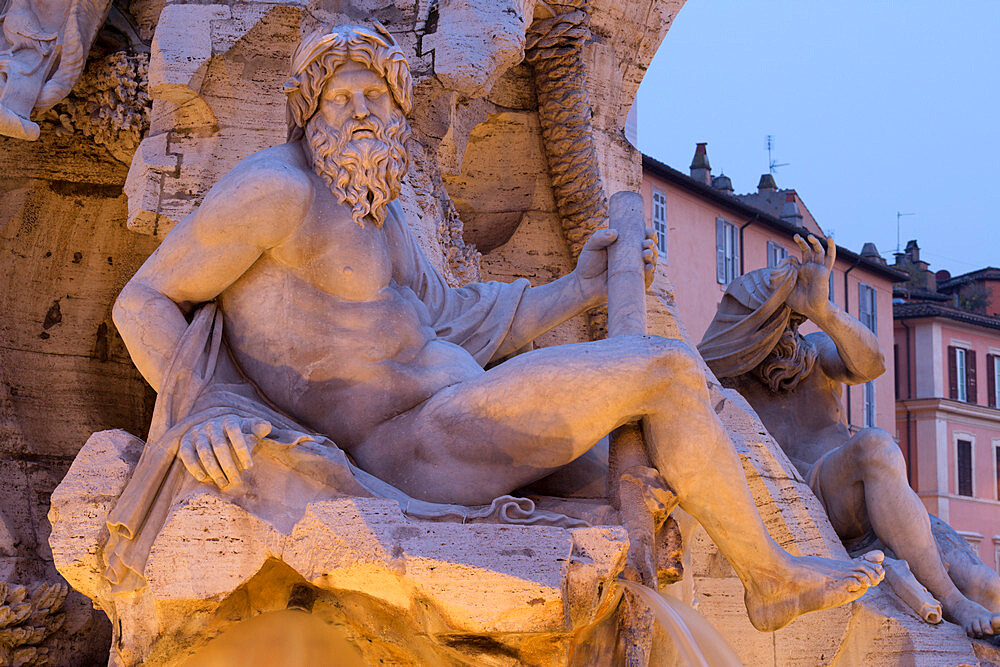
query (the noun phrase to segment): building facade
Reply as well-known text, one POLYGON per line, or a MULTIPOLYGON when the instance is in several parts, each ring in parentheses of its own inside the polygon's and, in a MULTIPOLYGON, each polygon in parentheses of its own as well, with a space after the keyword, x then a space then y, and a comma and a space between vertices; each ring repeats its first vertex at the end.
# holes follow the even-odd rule
MULTIPOLYGON (((699 341, 712 319, 729 282, 738 275, 767 266, 773 266, 790 254, 799 255, 793 236, 812 234, 822 239, 826 236, 794 190, 779 190, 770 174, 763 175, 755 193, 735 196, 729 177, 711 175, 706 145, 699 143, 688 175, 644 155, 642 190, 649 225, 659 233, 660 261, 673 284, 678 310, 692 341, 699 341)), ((886 265, 873 246, 866 246, 861 255, 840 247, 831 278, 831 299, 875 331, 886 360, 887 373, 871 383, 844 389, 845 408, 852 427, 876 426, 896 434, 892 309, 893 281, 905 280, 905 275, 886 265)))
POLYGON ((945 271, 932 274, 920 259, 917 243, 911 240, 904 252, 897 255, 895 266, 911 273, 911 281, 898 287, 894 306, 897 401, 896 416, 900 444, 906 456, 911 483, 929 511, 951 524, 977 549, 983 561, 995 568, 1000 567, 1000 403, 997 396, 1000 379, 1000 269, 989 268, 952 278, 945 271))

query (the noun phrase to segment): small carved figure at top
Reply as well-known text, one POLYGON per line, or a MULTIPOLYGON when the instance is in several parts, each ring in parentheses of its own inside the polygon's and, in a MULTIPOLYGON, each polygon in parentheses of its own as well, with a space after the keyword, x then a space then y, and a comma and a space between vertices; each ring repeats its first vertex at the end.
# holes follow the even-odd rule
POLYGON ((35 141, 40 133, 39 125, 29 118, 33 111, 45 111, 65 97, 82 72, 89 49, 110 8, 111 0, 63 0, 56 2, 33 4, 31 0, 7 0, 7 5, 0 13, 0 135, 35 141))
MULTIPOLYGON (((849 561, 791 556, 772 539, 759 516, 733 445, 714 411, 698 356, 681 341, 638 335, 524 351, 539 335, 608 299, 608 248, 618 237, 611 229, 598 230, 584 243, 575 270, 549 284, 531 287, 525 279, 450 287, 420 250, 397 199, 409 162, 406 140, 412 91, 408 63, 388 32, 359 26, 338 26, 308 36, 295 52, 287 86, 289 142, 246 157, 211 189, 199 209, 178 224, 120 293, 113 318, 138 368, 160 394, 147 449, 108 521, 113 534, 104 553, 110 578, 117 586, 141 580, 147 551, 177 493, 206 483, 234 498, 290 513, 306 494, 283 492, 294 478, 313 479, 310 493, 405 494, 408 514, 419 505, 438 505, 461 517, 475 506, 485 507, 581 459, 605 483, 594 445, 617 426, 641 417, 650 461, 679 498, 681 507, 699 520, 742 578, 750 620, 760 629, 776 630, 800 614, 853 601, 883 578, 879 553, 849 561)), ((655 267, 655 240, 650 229, 636 254, 648 286, 655 267)))
POLYGON ((945 618, 963 627, 971 635, 993 634, 1000 629, 1000 598, 1000 579, 995 572, 963 550, 956 550, 949 539, 950 528, 937 521, 933 527, 923 503, 909 485, 902 453, 890 434, 880 428, 865 428, 853 435, 848 428, 841 400, 844 386, 870 382, 885 372, 884 362, 875 333, 829 299, 830 272, 836 256, 836 245, 828 238, 826 248, 811 234, 807 241, 796 235, 803 259, 791 257, 777 267, 756 270, 732 281, 698 349, 721 381, 743 395, 821 501, 838 535, 851 553, 886 547, 908 563, 915 576, 942 604, 945 618), (797 329, 808 319, 822 330, 802 336, 797 329))

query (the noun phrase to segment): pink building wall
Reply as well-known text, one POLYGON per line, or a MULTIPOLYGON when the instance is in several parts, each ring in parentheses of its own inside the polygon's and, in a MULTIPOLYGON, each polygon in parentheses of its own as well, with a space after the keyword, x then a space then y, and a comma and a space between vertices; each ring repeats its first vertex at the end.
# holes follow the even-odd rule
POLYGON ((945 317, 929 317, 920 319, 896 320, 895 335, 900 364, 898 377, 899 399, 896 414, 901 446, 908 457, 911 481, 928 510, 949 523, 975 545, 985 563, 997 568, 1000 551, 1000 498, 997 486, 996 448, 1000 446, 1000 410, 987 405, 986 354, 1000 354, 1000 330, 962 323, 945 317), (962 347, 976 351, 977 395, 964 402, 949 398, 948 346, 962 347), (972 442, 973 497, 961 496, 958 492, 957 442, 960 438, 972 442))
MULTIPOLYGON (((715 219, 721 217, 743 229, 742 255, 744 273, 767 266, 767 241, 777 242, 797 257, 799 252, 791 236, 770 227, 739 210, 727 207, 680 186, 645 169, 640 192, 646 205, 647 223, 652 226, 652 194, 654 189, 664 193, 667 201, 667 256, 664 269, 675 289, 675 297, 684 326, 695 343, 699 342, 714 315, 726 288, 716 278, 715 219)), ((887 367, 886 373, 875 381, 876 425, 896 435, 895 409, 892 308, 892 284, 889 279, 860 265, 851 269, 852 262, 839 257, 834 268, 834 298, 837 305, 844 306, 844 274, 848 269, 849 313, 858 316, 858 283, 863 282, 875 288, 877 301, 877 334, 887 367)), ((863 425, 863 386, 849 387, 851 425, 863 425)), ((807 324, 802 331, 812 331, 807 324)), ((816 224, 809 215, 811 227, 816 224)))

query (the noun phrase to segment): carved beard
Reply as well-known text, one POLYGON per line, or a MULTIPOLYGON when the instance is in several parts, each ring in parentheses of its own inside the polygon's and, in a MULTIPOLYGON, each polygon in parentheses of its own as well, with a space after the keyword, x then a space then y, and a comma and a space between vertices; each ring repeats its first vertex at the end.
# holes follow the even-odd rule
POLYGON ((799 333, 796 327, 788 326, 769 355, 756 369, 759 377, 774 393, 791 391, 811 372, 815 364, 818 354, 814 346, 799 333))
POLYGON ((307 145, 315 172, 322 177, 339 202, 351 207, 353 220, 363 228, 366 216, 380 229, 383 225, 387 211, 387 205, 399 195, 401 182, 409 167, 409 155, 405 144, 410 132, 406 119, 400 111, 394 110, 387 125, 373 115, 364 121, 350 120, 340 129, 334 128, 317 114, 307 123, 306 132, 307 145), (376 137, 351 139, 356 129, 370 129, 376 137))

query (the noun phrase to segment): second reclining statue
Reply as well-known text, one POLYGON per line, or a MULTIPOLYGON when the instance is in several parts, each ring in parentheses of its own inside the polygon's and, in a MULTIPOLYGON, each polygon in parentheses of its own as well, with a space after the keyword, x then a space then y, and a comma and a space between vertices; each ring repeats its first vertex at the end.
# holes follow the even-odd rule
POLYGON ((776 268, 764 268, 741 276, 731 283, 698 349, 722 383, 740 391, 820 499, 836 531, 852 554, 887 547, 908 565, 916 577, 942 605, 945 618, 963 627, 971 635, 992 634, 1000 629, 1000 579, 966 548, 953 546, 964 541, 939 520, 935 532, 925 507, 908 484, 903 454, 888 432, 867 427, 852 435, 847 426, 841 400, 843 385, 872 381, 886 370, 875 334, 829 300, 829 279, 837 248, 829 238, 825 249, 812 235, 807 242, 796 235, 803 259, 790 258, 776 268), (822 330, 803 336, 797 329, 808 318, 822 330))
MULTIPOLYGON (((410 74, 402 52, 382 30, 339 25, 309 36, 296 50, 288 83, 289 142, 248 156, 213 187, 198 210, 173 229, 122 292, 114 307, 114 319, 138 368, 160 394, 149 443, 130 482, 108 520, 113 536, 104 551, 108 577, 121 589, 142 585, 144 559, 171 503, 185 488, 212 483, 237 502, 277 516, 331 492, 376 493, 398 498, 409 513, 490 513, 501 498, 579 459, 614 428, 641 417, 650 461, 727 557, 745 586, 748 617, 760 630, 778 629, 800 614, 854 600, 883 577, 878 554, 849 561, 791 556, 773 541, 760 519, 734 448, 713 409, 697 355, 681 342, 654 336, 630 336, 519 352, 540 334, 607 299, 607 250, 616 233, 601 229, 587 241, 574 271, 550 284, 529 287, 526 280, 449 287, 419 249, 396 200, 408 167, 406 115, 412 104, 410 74)), ((650 238, 644 253, 649 280, 656 260, 650 238)))

